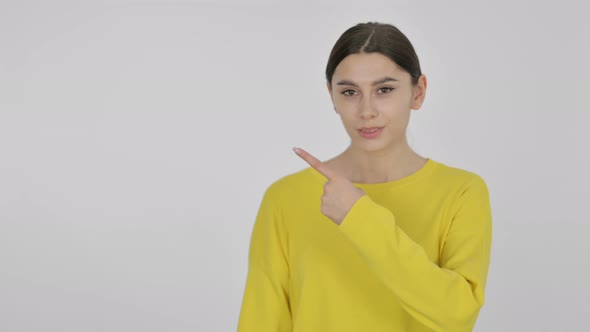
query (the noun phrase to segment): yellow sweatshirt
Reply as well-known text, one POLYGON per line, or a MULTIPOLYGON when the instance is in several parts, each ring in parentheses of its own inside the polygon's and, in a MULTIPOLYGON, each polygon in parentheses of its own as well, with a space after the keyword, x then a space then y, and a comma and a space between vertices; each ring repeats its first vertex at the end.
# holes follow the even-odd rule
POLYGON ((415 173, 394 181, 370 184, 353 183, 367 194, 356 201, 339 226, 321 212, 321 198, 326 177, 309 167, 278 179, 265 190, 251 234, 248 271, 238 324, 238 332, 343 332, 442 331, 455 332, 472 331, 484 300, 484 293, 490 259, 492 235, 492 219, 488 189, 484 180, 477 174, 428 159, 427 163, 415 173))

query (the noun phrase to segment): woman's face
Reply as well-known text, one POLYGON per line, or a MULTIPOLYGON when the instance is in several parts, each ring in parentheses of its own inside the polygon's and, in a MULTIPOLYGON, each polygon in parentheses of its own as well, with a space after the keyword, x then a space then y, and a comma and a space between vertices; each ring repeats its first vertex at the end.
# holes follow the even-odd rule
POLYGON ((405 141, 406 130, 409 120, 411 109, 419 109, 424 97, 426 86, 426 78, 422 74, 417 85, 412 85, 410 74, 399 67, 392 60, 380 53, 375 53, 350 54, 339 63, 332 78, 332 86, 328 83, 328 87, 335 110, 340 116, 346 130, 351 139, 351 144, 364 150, 373 151, 385 149, 405 141), (369 138, 362 135, 360 129, 366 127, 382 127, 380 133, 374 137, 369 138))

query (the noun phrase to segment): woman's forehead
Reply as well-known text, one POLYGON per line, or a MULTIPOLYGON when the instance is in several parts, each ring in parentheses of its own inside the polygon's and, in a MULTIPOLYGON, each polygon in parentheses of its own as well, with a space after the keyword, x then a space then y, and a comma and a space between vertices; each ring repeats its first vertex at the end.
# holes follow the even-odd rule
POLYGON ((369 54, 352 54, 348 56, 339 63, 334 73, 333 80, 335 82, 343 80, 361 84, 372 84, 385 77, 389 77, 401 82, 409 79, 409 74, 402 69, 393 61, 387 57, 379 53, 371 53, 369 54))

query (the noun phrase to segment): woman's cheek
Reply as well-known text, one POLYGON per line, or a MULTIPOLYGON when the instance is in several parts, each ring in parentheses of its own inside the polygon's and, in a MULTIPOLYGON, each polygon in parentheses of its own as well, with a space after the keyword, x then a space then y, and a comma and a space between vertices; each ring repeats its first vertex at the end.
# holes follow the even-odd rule
POLYGON ((339 102, 335 102, 334 105, 335 110, 340 114, 340 116, 344 118, 353 116, 354 111, 355 109, 354 105, 349 104, 351 103, 339 102))
POLYGON ((344 97, 340 97, 335 100, 335 107, 343 109, 350 108, 352 104, 353 106, 353 101, 345 99, 344 97))

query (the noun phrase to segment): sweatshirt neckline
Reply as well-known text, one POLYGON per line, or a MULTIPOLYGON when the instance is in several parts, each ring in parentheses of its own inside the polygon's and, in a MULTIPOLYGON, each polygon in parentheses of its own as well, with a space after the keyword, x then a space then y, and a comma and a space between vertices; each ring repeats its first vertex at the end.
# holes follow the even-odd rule
MULTIPOLYGON (((437 162, 428 157, 426 163, 419 169, 415 172, 402 178, 390 181, 377 183, 363 183, 353 182, 353 185, 362 189, 370 191, 396 187, 400 186, 424 177, 431 173, 436 166, 437 162)), ((325 181, 328 179, 312 167, 308 167, 308 170, 317 177, 319 177, 325 181)))

